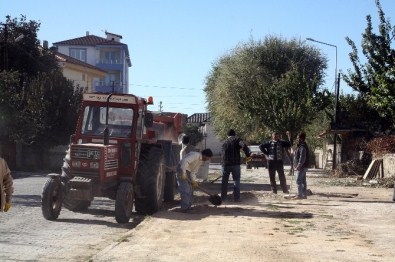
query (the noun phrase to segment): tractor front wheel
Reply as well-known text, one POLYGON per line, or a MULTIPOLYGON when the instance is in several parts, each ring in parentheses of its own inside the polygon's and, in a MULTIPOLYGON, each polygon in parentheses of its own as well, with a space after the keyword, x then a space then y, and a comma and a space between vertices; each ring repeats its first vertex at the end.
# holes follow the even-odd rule
POLYGON ((43 187, 41 199, 42 208, 42 212, 45 219, 49 220, 53 220, 57 219, 60 213, 62 205, 62 188, 61 184, 60 179, 52 177, 49 177, 43 187))

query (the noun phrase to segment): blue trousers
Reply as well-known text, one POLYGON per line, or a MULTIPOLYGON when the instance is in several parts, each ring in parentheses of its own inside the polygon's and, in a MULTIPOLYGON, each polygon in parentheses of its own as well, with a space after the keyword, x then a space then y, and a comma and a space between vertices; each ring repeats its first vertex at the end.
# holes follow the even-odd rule
POLYGON ((307 168, 302 168, 301 170, 297 171, 296 172, 296 181, 298 192, 298 196, 302 196, 303 197, 307 196, 307 183, 306 176, 307 168))
MULTIPOLYGON (((180 207, 181 205, 181 210, 187 210, 191 208, 193 203, 193 190, 191 185, 188 180, 182 180, 180 175, 178 175, 176 176, 177 180, 178 188, 180 194, 181 200, 180 207)), ((189 174, 187 174, 188 176, 189 178, 189 174)))
POLYGON ((234 200, 239 200, 240 198, 240 182, 241 170, 240 165, 234 165, 230 166, 223 166, 222 169, 221 193, 221 196, 222 200, 226 200, 227 196, 227 192, 228 184, 230 173, 232 173, 233 183, 233 194, 234 200))

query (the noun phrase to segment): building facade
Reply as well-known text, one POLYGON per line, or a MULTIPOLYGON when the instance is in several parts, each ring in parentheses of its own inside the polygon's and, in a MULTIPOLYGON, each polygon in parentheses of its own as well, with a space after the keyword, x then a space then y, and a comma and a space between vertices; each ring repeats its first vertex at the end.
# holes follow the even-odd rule
POLYGON ((75 87, 79 86, 80 87, 85 89, 85 92, 94 92, 93 87, 94 79, 98 79, 106 77, 107 72, 99 68, 86 63, 79 60, 63 54, 56 52, 55 56, 59 66, 62 71, 64 77, 73 82, 75 87))
POLYGON ((105 31, 106 38, 93 35, 91 35, 87 31, 86 36, 53 43, 53 47, 58 53, 63 54, 98 68, 106 72, 105 76, 93 76, 90 81, 88 89, 94 92, 104 92, 129 93, 129 67, 132 67, 128 47, 126 44, 121 43, 122 36, 105 31))
POLYGON ((218 157, 221 153, 222 145, 223 141, 215 135, 214 130, 211 124, 211 113, 196 113, 190 116, 189 116, 187 120, 187 124, 191 125, 198 126, 204 138, 196 147, 201 150, 205 148, 210 148, 214 154, 214 158, 211 162, 216 162, 218 157))

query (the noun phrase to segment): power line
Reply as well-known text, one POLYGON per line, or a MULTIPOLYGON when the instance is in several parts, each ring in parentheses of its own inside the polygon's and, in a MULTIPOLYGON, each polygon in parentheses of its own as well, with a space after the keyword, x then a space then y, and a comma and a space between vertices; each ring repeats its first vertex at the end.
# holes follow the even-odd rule
POLYGON ((172 89, 189 90, 202 90, 204 89, 196 88, 186 88, 182 87, 168 86, 159 86, 155 85, 139 84, 129 84, 129 86, 147 87, 157 88, 168 89, 172 89))

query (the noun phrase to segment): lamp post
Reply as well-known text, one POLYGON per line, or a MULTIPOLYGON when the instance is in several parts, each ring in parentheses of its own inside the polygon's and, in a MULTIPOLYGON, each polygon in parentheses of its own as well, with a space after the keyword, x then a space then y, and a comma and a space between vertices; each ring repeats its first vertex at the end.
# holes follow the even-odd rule
MULTIPOLYGON (((336 58, 335 63, 336 61, 335 70, 335 100, 334 111, 333 124, 335 125, 337 122, 338 108, 339 90, 340 82, 338 78, 337 71, 337 46, 332 44, 327 43, 310 38, 306 38, 306 40, 322 44, 333 47, 335 47, 336 53, 336 58)), ((336 169, 337 141, 337 135, 335 131, 334 136, 334 141, 333 160, 332 170, 336 169)))

